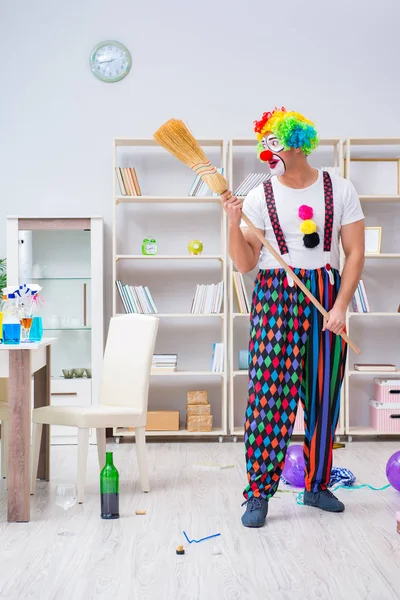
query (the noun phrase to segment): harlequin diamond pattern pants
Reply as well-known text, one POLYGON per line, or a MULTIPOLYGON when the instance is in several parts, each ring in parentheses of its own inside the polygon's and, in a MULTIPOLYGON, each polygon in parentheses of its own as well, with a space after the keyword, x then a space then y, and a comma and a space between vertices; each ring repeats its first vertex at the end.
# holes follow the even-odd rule
MULTIPOLYGON (((328 331, 323 332, 323 317, 297 286, 290 287, 283 269, 260 270, 255 282, 252 301, 250 334, 249 397, 245 420, 245 438, 248 484, 244 492, 244 497, 261 496, 269 500, 277 490, 294 425, 299 399, 302 403, 305 417, 304 457, 305 461, 305 486, 307 490, 316 491, 326 489, 329 482, 332 460, 332 446, 339 415, 340 390, 343 379, 347 347, 340 337, 328 331)), ((327 271, 323 268, 314 270, 295 269, 295 273, 328 311, 333 307, 341 283, 339 273, 333 269, 334 285, 330 285, 327 271)))

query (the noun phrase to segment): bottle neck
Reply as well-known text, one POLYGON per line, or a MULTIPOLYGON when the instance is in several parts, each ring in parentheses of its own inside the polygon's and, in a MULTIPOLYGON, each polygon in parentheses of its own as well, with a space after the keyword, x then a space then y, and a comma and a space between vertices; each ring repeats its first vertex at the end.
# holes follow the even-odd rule
POLYGON ((106 465, 114 466, 113 465, 113 453, 111 452, 106 452, 106 465))

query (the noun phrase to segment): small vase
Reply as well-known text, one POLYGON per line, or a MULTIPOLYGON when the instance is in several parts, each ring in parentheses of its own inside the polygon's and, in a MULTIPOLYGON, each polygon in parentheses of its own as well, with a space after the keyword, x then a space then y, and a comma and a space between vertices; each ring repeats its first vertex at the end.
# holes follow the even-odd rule
POLYGON ((30 341, 34 342, 38 342, 42 340, 43 334, 43 330, 42 317, 36 316, 37 317, 33 317, 32 324, 29 337, 30 341))

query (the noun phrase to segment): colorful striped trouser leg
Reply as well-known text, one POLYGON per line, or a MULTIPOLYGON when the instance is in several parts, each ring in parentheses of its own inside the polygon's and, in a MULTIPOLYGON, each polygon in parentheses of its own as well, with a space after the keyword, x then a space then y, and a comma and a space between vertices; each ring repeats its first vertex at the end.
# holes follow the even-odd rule
MULTIPOLYGON (((340 391, 344 373, 346 346, 340 337, 327 331, 322 333, 323 318, 299 288, 288 286, 287 277, 283 270, 259 270, 253 293, 250 334, 249 396, 245 419, 245 438, 248 484, 244 491, 244 497, 261 496, 267 499, 271 498, 277 490, 284 464, 286 452, 293 430, 299 398, 303 405, 305 417, 304 455, 306 466, 305 481, 306 489, 314 491, 325 489, 329 481, 332 462, 332 446, 339 415, 340 391)), ((333 307, 339 288, 341 276, 333 269, 334 285, 330 284, 325 268, 313 270, 294 269, 296 273, 328 312, 333 307)))

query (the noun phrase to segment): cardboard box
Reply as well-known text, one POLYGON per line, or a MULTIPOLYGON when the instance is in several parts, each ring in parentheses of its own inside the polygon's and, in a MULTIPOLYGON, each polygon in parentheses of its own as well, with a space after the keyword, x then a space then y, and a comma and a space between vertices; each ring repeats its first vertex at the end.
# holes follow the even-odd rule
POLYGON ((196 416, 189 416, 187 419, 187 430, 191 432, 205 432, 212 431, 213 418, 212 415, 198 415, 196 416))
POLYGON ((187 404, 190 405, 203 405, 208 404, 208 392, 206 391, 188 391, 187 394, 187 404))
POLYGON ((191 416, 200 415, 210 415, 211 413, 211 406, 208 402, 207 404, 189 405, 187 405, 187 417, 191 416))
POLYGON ((146 430, 151 431, 179 431, 179 427, 180 415, 179 411, 147 411, 147 417, 146 430))

